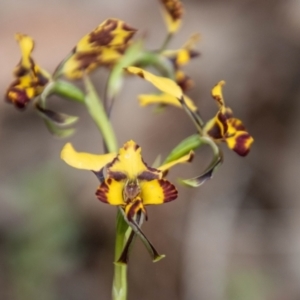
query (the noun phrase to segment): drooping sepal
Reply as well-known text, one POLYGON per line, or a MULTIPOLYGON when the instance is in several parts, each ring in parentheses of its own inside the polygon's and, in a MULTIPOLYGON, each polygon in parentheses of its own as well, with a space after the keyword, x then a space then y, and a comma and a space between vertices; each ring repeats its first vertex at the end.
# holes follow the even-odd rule
POLYGON ((128 224, 132 229, 140 238, 143 243, 151 256, 153 262, 157 262, 163 258, 166 256, 164 255, 162 255, 158 253, 158 252, 150 241, 148 240, 146 236, 141 229, 135 219, 132 219, 128 220, 125 212, 121 207, 120 210, 122 213, 125 219, 128 223, 128 224))
POLYGON ((189 179, 182 179, 179 181, 185 185, 192 187, 198 187, 200 186, 208 180, 212 178, 214 173, 221 164, 223 161, 223 154, 221 150, 218 146, 214 141, 214 140, 208 137, 200 137, 202 143, 206 144, 210 146, 212 150, 214 155, 212 160, 210 164, 204 172, 197 176, 189 179))

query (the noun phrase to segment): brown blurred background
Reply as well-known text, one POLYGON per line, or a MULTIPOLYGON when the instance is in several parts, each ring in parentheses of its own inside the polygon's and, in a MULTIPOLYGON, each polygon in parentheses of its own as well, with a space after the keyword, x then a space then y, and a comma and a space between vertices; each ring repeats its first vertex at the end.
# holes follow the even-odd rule
MULTIPOLYGON (((226 103, 245 124, 256 140, 247 159, 241 158, 224 147, 225 161, 212 180, 196 190, 179 187, 180 197, 172 203, 157 207, 149 207, 149 220, 142 228, 161 252, 167 255, 166 259, 154 265, 140 241, 134 245, 129 268, 129 299, 134 300, 228 300, 300 300, 300 218, 299 183, 300 73, 300 2, 296 0, 231 0, 225 1, 185 0, 186 12, 182 28, 171 43, 172 49, 180 47, 191 33, 200 32, 202 37, 198 47, 202 55, 186 68, 196 83, 189 95, 196 101, 206 121, 216 113, 216 107, 210 96, 210 88, 223 78, 227 83, 224 89, 226 103)), ((110 299, 114 240, 115 208, 98 202, 94 195, 98 182, 92 173, 72 169, 59 159, 60 150, 66 141, 53 139, 31 107, 23 114, 2 101, 0 112, 0 300, 83 300, 110 299)), ((36 39, 34 58, 44 68, 51 72, 82 36, 108 17, 121 18, 147 36, 147 46, 151 49, 159 47, 166 35, 158 1, 121 0, 107 1, 55 0, 51 1, 25 0, 1 0, 0 5, 0 94, 4 94, 12 79, 12 70, 19 60, 19 49, 13 37, 15 32, 27 33, 36 39)), ((136 94, 154 91, 151 87, 136 79, 128 79, 119 97, 111 118, 121 146, 127 139, 133 139, 142 146, 145 161, 151 163, 159 152, 165 156, 180 140, 196 131, 184 112, 172 107, 161 114, 154 114, 152 108, 140 109, 136 100, 136 94)), ((77 133, 70 140, 78 150, 97 153, 102 151, 100 138, 94 125, 80 105, 52 97, 52 106, 68 113, 80 116, 77 133)), ((206 165, 210 157, 209 149, 200 149, 193 165, 180 167, 170 173, 170 180, 198 174, 206 165)), ((93 79, 101 96, 108 73, 104 69, 93 73, 93 79)))

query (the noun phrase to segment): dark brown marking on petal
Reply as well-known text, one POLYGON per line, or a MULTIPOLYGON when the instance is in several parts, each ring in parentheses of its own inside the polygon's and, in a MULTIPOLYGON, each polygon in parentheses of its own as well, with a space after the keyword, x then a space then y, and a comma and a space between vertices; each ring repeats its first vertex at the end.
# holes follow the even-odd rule
POLYGON ((185 92, 190 89, 194 86, 194 82, 193 81, 188 75, 184 74, 184 77, 176 80, 177 84, 181 87, 182 91, 185 92))
MULTIPOLYGON (((154 173, 150 171, 144 171, 140 174, 139 174, 137 178, 140 180, 150 181, 151 180, 158 179, 159 177, 160 176, 156 173, 154 173)), ((157 171, 159 170, 154 169, 157 171)))
POLYGON ((123 180, 127 178, 126 174, 125 174, 121 172, 113 171, 109 171, 109 176, 117 181, 119 181, 123 180))
POLYGON ((15 70, 14 74, 16 77, 20 77, 24 76, 30 72, 30 70, 26 68, 21 65, 19 65, 15 70))
POLYGON ((128 43, 134 35, 136 32, 138 30, 134 28, 129 26, 129 25, 125 23, 122 25, 122 29, 123 29, 128 32, 128 36, 124 39, 124 44, 128 44, 128 43))
POLYGON ((213 127, 207 132, 208 135, 215 139, 221 139, 223 138, 221 132, 221 128, 219 127, 217 123, 215 123, 213 127))
POLYGON ((117 155, 111 162, 107 164, 107 167, 108 169, 112 167, 115 163, 119 161, 119 159, 117 155))
POLYGON ((140 211, 142 210, 142 208, 143 204, 142 204, 141 200, 135 200, 135 201, 131 206, 129 210, 126 215, 129 222, 132 222, 134 220, 134 216, 140 211))
POLYGON ((177 0, 161 0, 162 4, 163 4, 173 20, 174 21, 181 19, 183 14, 183 6, 181 2, 177 0))
POLYGON ((193 151, 192 153, 191 151, 190 156, 187 162, 189 162, 189 163, 193 161, 195 155, 193 151))
POLYGON ((223 114, 225 115, 227 119, 229 119, 233 117, 233 113, 231 109, 229 107, 225 107, 223 114))
POLYGON ((94 31, 90 33, 89 43, 93 43, 98 46, 106 46, 110 44, 114 37, 111 32, 117 28, 117 24, 118 25, 116 20, 109 19, 103 26, 101 29, 97 30, 97 29, 94 31))
POLYGON ((126 31, 132 32, 136 32, 138 30, 134 28, 125 23, 123 23, 122 28, 123 29, 126 31))
POLYGON ((99 51, 97 52, 80 52, 76 53, 74 59, 80 62, 80 66, 79 69, 87 69, 91 64, 96 63, 98 59, 99 51))
POLYGON ((208 134, 209 135, 215 139, 223 139, 226 134, 228 130, 227 119, 225 114, 221 113, 221 111, 219 111, 216 117, 222 125, 223 127, 222 129, 221 126, 219 123, 215 122, 213 127, 207 132, 208 134))
POLYGON ((142 71, 138 71, 137 74, 139 77, 144 78, 144 75, 142 71))
POLYGON ((245 126, 241 123, 241 121, 235 118, 231 118, 227 121, 230 121, 230 124, 238 131, 244 131, 246 130, 245 126))
POLYGON ((164 202, 169 202, 176 199, 178 195, 178 193, 176 187, 168 181, 160 178, 159 183, 163 190, 164 196, 164 202))
POLYGON ((98 188, 96 192, 96 195, 99 200, 104 203, 108 203, 107 194, 109 190, 109 187, 105 181, 98 187, 98 188))
POLYGON ((110 178, 107 179, 107 184, 110 185, 111 185, 112 181, 112 179, 110 178))
POLYGON ((245 133, 241 135, 236 138, 236 143, 234 148, 233 149, 237 154, 241 156, 245 156, 249 153, 250 149, 251 148, 247 146, 247 143, 251 137, 246 131, 245 133))
POLYGON ((37 79, 38 82, 36 83, 40 86, 45 86, 49 81, 50 80, 41 73, 39 72, 36 73, 37 79))
POLYGON ((19 89, 15 87, 11 86, 13 87, 10 87, 6 94, 6 101, 11 103, 15 105, 18 109, 23 110, 25 109, 27 105, 30 101, 30 99, 27 94, 25 89, 19 89), (13 96, 11 95, 13 92, 13 96))
POLYGON ((189 50, 189 55, 191 59, 195 58, 199 56, 200 56, 200 52, 195 50, 189 50))

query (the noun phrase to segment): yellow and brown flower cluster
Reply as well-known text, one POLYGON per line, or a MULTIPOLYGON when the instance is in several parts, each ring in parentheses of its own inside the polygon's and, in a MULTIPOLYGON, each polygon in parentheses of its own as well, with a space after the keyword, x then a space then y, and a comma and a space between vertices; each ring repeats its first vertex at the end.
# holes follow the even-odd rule
POLYGON ((70 79, 77 79, 81 78, 86 74, 101 66, 109 67, 117 63, 127 49, 136 30, 123 21, 116 19, 107 19, 91 32, 81 39, 70 54, 61 62, 52 76, 47 72, 36 64, 31 55, 34 48, 34 41, 30 36, 18 33, 15 37, 19 44, 21 49, 21 59, 19 63, 16 67, 13 73, 15 80, 10 85, 6 93, 6 100, 16 106, 17 108, 24 109, 31 100, 42 93, 46 85, 52 80, 59 76, 64 76, 70 79))

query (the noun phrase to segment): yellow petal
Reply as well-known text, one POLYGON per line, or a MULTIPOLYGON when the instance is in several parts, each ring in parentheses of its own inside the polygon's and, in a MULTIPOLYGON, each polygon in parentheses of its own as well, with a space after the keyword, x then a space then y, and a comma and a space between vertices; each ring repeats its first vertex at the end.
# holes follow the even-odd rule
POLYGON ((184 163, 191 162, 194 156, 194 152, 192 151, 190 151, 190 153, 178 159, 161 166, 158 169, 163 172, 167 171, 174 166, 178 164, 184 163))
POLYGON ((99 186, 96 192, 96 195, 99 200, 105 203, 107 203, 111 205, 124 205, 125 203, 123 199, 123 195, 124 181, 118 181, 111 178, 108 178, 99 186))
POLYGON ((213 88, 211 92, 213 98, 217 101, 219 106, 222 107, 225 105, 223 96, 222 92, 222 88, 224 84, 225 86, 225 81, 221 80, 223 81, 218 82, 213 88))
POLYGON ((66 163, 75 168, 87 170, 99 171, 100 170, 104 167, 116 157, 116 153, 112 153, 100 155, 91 154, 82 152, 77 152, 70 143, 67 143, 63 148, 61 152, 61 159, 65 161, 66 163))
POLYGON ((163 179, 148 181, 141 182, 141 197, 144 205, 156 205, 165 203, 176 199, 178 195, 178 193, 174 185, 172 184, 168 181, 163 179))
POLYGON ((18 33, 16 35, 15 33, 15 38, 18 42, 20 47, 22 56, 21 63, 22 67, 26 69, 30 69, 32 64, 30 58, 32 52, 34 47, 34 43, 33 39, 29 36, 24 34, 18 33))
MULTIPOLYGON (((182 106, 179 100, 175 97, 169 94, 165 93, 160 93, 162 94, 143 94, 138 96, 139 102, 141 106, 146 106, 152 104, 157 104, 172 105, 177 107, 182 108, 182 106)), ((197 111, 197 108, 193 102, 189 97, 185 95, 184 97, 186 105, 193 111, 197 111)))
POLYGON ((126 177, 131 180, 138 178, 142 180, 147 180, 155 178, 159 178, 160 172, 153 168, 148 167, 144 162, 141 155, 141 147, 132 140, 124 144, 123 148, 120 149, 118 155, 114 160, 108 167, 108 171, 111 177, 116 178, 120 178, 119 174, 126 174, 126 177))
POLYGON ((161 0, 163 9, 163 16, 165 20, 168 30, 169 33, 173 33, 177 31, 178 31, 179 27, 180 27, 183 13, 183 7, 182 3, 178 0, 161 0))
POLYGON ((128 71, 128 72, 132 74, 137 75, 142 78, 151 83, 162 92, 169 94, 177 98, 181 98, 183 95, 183 93, 180 87, 172 80, 168 78, 164 77, 157 76, 140 68, 132 66, 124 69, 128 71))

